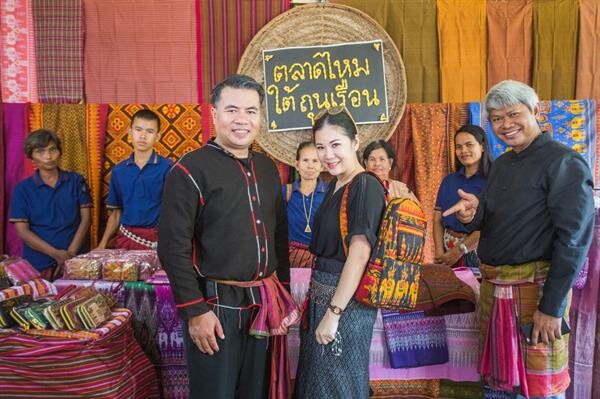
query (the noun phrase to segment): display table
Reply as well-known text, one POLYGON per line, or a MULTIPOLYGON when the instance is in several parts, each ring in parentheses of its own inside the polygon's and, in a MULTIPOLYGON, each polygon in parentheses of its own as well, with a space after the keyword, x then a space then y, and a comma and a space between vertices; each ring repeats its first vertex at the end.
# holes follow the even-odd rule
POLYGON ((163 399, 188 399, 188 380, 183 345, 183 336, 181 323, 176 310, 169 283, 167 277, 158 277, 150 280, 151 284, 140 282, 118 282, 98 280, 71 280, 61 279, 53 282, 59 292, 70 285, 83 286, 93 285, 97 290, 112 293, 117 300, 118 306, 128 308, 133 312, 132 325, 135 336, 141 347, 153 363, 159 376, 163 399))
POLYGON ((132 326, 132 312, 127 309, 114 309, 113 318, 97 329, 89 331, 82 336, 75 333, 48 330, 19 333, 12 330, 0 330, 0 398, 106 398, 116 399, 135 398, 144 399, 160 397, 156 373, 153 366, 139 346, 134 337, 132 326))

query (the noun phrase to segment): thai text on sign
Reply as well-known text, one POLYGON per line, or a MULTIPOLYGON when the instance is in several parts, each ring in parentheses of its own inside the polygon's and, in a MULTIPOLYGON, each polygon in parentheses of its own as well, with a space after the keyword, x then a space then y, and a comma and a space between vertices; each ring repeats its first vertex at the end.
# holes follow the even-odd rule
POLYGON ((315 116, 323 109, 343 105, 349 110, 357 124, 378 123, 388 123, 388 113, 382 40, 374 41, 317 46, 271 49, 263 51, 263 63, 265 80, 267 123, 269 131, 281 131, 311 128, 315 116))

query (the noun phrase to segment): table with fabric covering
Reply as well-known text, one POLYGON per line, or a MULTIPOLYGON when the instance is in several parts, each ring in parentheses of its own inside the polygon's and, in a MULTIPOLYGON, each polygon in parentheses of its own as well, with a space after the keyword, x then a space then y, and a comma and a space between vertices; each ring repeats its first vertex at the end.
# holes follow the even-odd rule
POLYGON ((70 285, 81 286, 88 286, 93 285, 97 290, 112 293, 117 301, 117 306, 130 309, 133 313, 131 321, 135 337, 143 350, 154 365, 159 376, 163 399, 188 399, 187 372, 183 348, 183 336, 181 323, 178 317, 167 277, 160 276, 149 280, 150 284, 141 281, 131 282, 126 282, 95 280, 73 280, 61 279, 53 282, 59 292, 70 285))
POLYGON ((146 399, 159 397, 159 390, 154 368, 135 340, 131 323, 133 313, 127 309, 114 309, 112 319, 106 322, 99 328, 88 332, 84 335, 73 334, 69 336, 58 334, 48 334, 49 330, 40 331, 38 336, 34 330, 26 334, 9 330, 0 330, 0 398, 124 398, 133 398, 146 399))
MULTIPOLYGON (((370 375, 373 397, 418 398, 503 398, 502 393, 485 389, 479 381, 478 360, 479 321, 476 312, 444 315, 449 362, 443 364, 397 369, 391 368, 382 316, 378 315, 374 328, 370 357, 370 375)), ((150 280, 130 283, 81 280, 59 280, 55 282, 59 291, 69 284, 84 285, 93 285, 98 289, 112 292, 116 297, 120 307, 126 304, 133 308, 133 325, 141 345, 152 359, 160 377, 163 399, 188 399, 187 372, 184 350, 182 325, 177 313, 169 282, 162 271, 150 280)), ((597 309, 592 304, 598 302, 600 265, 597 249, 600 245, 598 237, 600 219, 599 215, 589 259, 588 278, 579 289, 574 289, 571 311, 572 333, 570 339, 570 366, 573 383, 566 397, 577 398, 579 393, 592 391, 593 378, 588 378, 592 370, 592 355, 594 351, 594 329, 589 327, 596 319, 597 309)), ((291 269, 291 291, 296 303, 302 303, 310 282, 310 269, 291 269)), ((291 375, 295 377, 300 341, 297 327, 293 327, 288 336, 291 375)), ((478 296, 477 286, 470 280, 469 284, 478 296)))

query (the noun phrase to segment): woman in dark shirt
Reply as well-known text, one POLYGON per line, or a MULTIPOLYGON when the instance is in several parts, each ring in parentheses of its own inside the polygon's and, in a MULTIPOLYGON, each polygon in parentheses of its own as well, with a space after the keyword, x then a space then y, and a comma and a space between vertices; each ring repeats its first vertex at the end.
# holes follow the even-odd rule
POLYGON ((356 154, 359 144, 356 126, 346 108, 328 110, 317 116, 313 128, 314 139, 320 161, 334 178, 316 215, 310 249, 317 259, 310 286, 308 304, 305 316, 305 328, 301 332, 301 342, 299 362, 294 394, 294 398, 369 398, 369 352, 373 327, 377 310, 357 303, 353 298, 370 256, 372 247, 376 241, 379 225, 385 206, 385 194, 382 186, 375 177, 365 173, 356 154), (348 234, 345 238, 340 235, 340 207, 345 189, 349 189, 347 209, 348 234), (346 255, 342 239, 349 250, 346 255))
POLYGON ((467 266, 479 277, 479 261, 476 251, 479 239, 479 230, 467 234, 467 229, 453 214, 442 218, 442 213, 459 200, 458 188, 478 196, 483 190, 486 183, 486 177, 492 162, 490 152, 487 146, 486 133, 480 126, 467 124, 458 129, 455 135, 455 146, 457 171, 446 176, 442 182, 438 191, 434 216, 433 232, 435 247, 435 261, 452 267, 467 266))

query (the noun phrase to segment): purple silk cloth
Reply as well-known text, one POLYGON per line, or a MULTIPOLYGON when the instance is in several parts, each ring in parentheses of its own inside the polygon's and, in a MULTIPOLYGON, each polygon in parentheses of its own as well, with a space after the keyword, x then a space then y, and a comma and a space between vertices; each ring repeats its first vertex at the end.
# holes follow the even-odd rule
POLYGON ((189 395, 187 369, 184 350, 182 323, 177 312, 170 285, 164 284, 155 285, 158 327, 157 331, 158 335, 158 342, 160 357, 159 369, 161 374, 163 393, 163 398, 168 399, 187 399, 189 395))
MULTIPOLYGON (((574 372, 572 378, 573 382, 573 398, 587 398, 600 399, 600 311, 600 281, 600 210, 597 209, 593 239, 588 256, 589 262, 588 277, 586 285, 579 295, 586 297, 578 299, 579 312, 586 316, 581 318, 581 322, 577 322, 577 329, 581 325, 587 328, 584 340, 576 340, 575 353, 581 355, 574 357, 575 365, 570 367, 574 372), (588 392, 586 396, 580 396, 578 392, 588 392), (586 361, 581 365, 577 365, 581 361, 586 361)), ((572 301, 575 305, 575 293, 572 301)))
POLYGON ((445 363, 449 361, 445 320, 443 316, 434 316, 428 317, 422 312, 401 313, 396 311, 390 311, 382 310, 383 322, 391 368, 406 368, 445 363))
POLYGON ((24 140, 28 131, 28 114, 29 104, 9 104, 3 104, 3 135, 5 154, 5 174, 4 178, 5 210, 6 219, 5 220, 5 249, 8 254, 14 256, 22 256, 23 246, 22 240, 17 235, 14 225, 7 220, 9 220, 12 195, 15 186, 21 181, 24 176, 24 164, 25 156, 23 150, 24 140))

